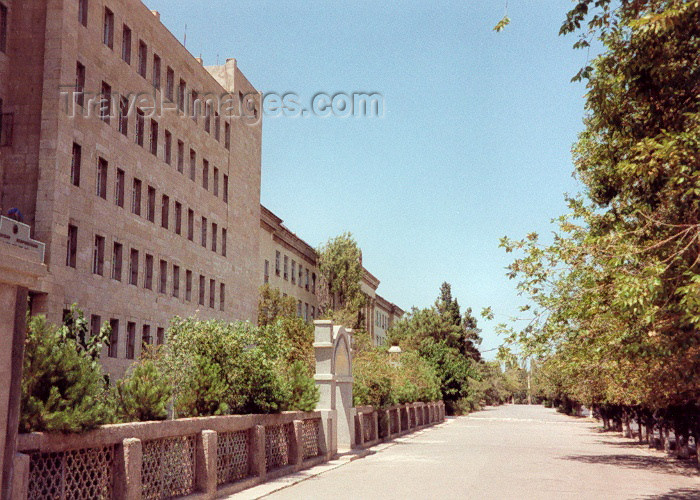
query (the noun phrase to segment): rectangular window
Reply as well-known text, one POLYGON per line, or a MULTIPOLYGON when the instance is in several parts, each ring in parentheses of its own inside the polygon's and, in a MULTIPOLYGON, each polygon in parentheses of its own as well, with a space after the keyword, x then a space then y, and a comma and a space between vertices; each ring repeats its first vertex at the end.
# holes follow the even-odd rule
POLYGON ((275 267, 275 271, 277 276, 280 276, 281 270, 281 262, 280 264, 281 259, 281 255, 279 251, 276 251, 275 267))
POLYGON ((215 304, 216 286, 215 281, 214 279, 210 279, 209 284, 209 307, 213 309, 215 308, 215 304))
POLYGON ((98 158, 97 170, 96 179, 96 195, 106 200, 107 196, 107 178, 108 162, 102 158, 98 158))
POLYGON ((119 112, 118 125, 118 129, 121 134, 128 137, 129 110, 129 101, 127 97, 121 96, 120 99, 119 112))
POLYGON ((166 71, 166 97, 171 103, 174 99, 174 72, 172 68, 168 67, 166 71))
POLYGON ((118 358, 119 328, 119 320, 111 318, 109 324, 110 324, 111 332, 109 341, 108 356, 112 358, 118 358))
POLYGON ((177 169, 179 173, 183 173, 184 171, 184 145, 183 141, 178 140, 178 154, 177 169))
POLYGON ((113 50, 114 34, 114 16, 113 12, 109 9, 105 7, 104 14, 103 42, 103 43, 113 50))
POLYGON ((284 258, 284 280, 288 280, 289 276, 288 271, 288 256, 285 255, 284 258))
POLYGON ((78 106, 84 107, 84 94, 86 78, 86 69, 84 65, 77 61, 76 66, 76 71, 75 96, 75 101, 78 106))
POLYGON ((209 161, 205 159, 203 159, 202 181, 202 187, 206 190, 208 190, 209 186, 209 161))
POLYGON ((140 40, 139 45, 138 53, 139 59, 138 71, 139 75, 145 78, 147 77, 148 49, 147 45, 144 41, 140 40))
POLYGON ((214 127, 215 139, 220 142, 220 135, 221 121, 220 116, 218 112, 215 112, 215 122, 214 127))
POLYGON ((110 122, 112 110, 111 108, 112 100, 112 94, 110 85, 103 81, 101 88, 100 111, 100 117, 105 123, 109 124, 110 122))
POLYGON ((314 320, 315 318, 315 306, 312 305, 311 308, 311 313, 310 311, 311 319, 314 320))
POLYGON ((112 264, 112 279, 119 281, 121 281, 122 277, 123 251, 123 245, 114 241, 113 247, 112 264))
POLYGON ((151 334, 150 325, 145 325, 145 323, 142 327, 142 346, 145 346, 151 344, 151 334))
POLYGON ((78 0, 78 19, 79 23, 86 27, 88 22, 88 0, 78 0))
POLYGON ((139 216, 141 215, 141 198, 142 184, 141 180, 134 178, 132 186, 132 213, 139 216))
POLYGON ((220 285, 220 289, 219 304, 220 311, 224 311, 225 309, 225 284, 221 283, 220 285))
POLYGON ((225 124, 225 146, 227 150, 230 150, 231 142, 231 134, 230 125, 227 121, 225 124))
POLYGON ((192 297, 192 271, 188 270, 186 270, 186 289, 185 298, 187 302, 191 301, 192 297))
POLYGON ((138 277, 139 255, 139 251, 131 248, 130 254, 129 277, 129 284, 136 286, 138 285, 138 277))
POLYGON ((300 287, 304 286, 302 284, 303 273, 301 263, 300 264, 298 270, 298 286, 300 287))
POLYGON ((144 146, 145 126, 145 114, 143 110, 137 108, 136 113, 136 134, 135 138, 138 145, 142 147, 144 146))
POLYGON ((127 322, 127 340, 126 359, 135 359, 135 346, 136 324, 133 322, 127 322))
POLYGON ((151 290, 153 289, 153 269, 154 259, 152 255, 146 253, 145 264, 145 275, 144 288, 151 290))
POLYGON ((205 304, 205 276, 204 276, 200 274, 199 277, 199 293, 198 302, 201 306, 205 304))
POLYGON ((266 260, 264 262, 264 282, 265 284, 269 283, 269 262, 270 261, 266 260))
POLYGON ((291 282, 292 284, 296 284, 296 262, 297 261, 293 260, 291 262, 291 282))
POLYGON ((156 190, 152 186, 148 186, 147 195, 147 214, 146 216, 148 221, 154 223, 155 219, 155 208, 156 190))
POLYGON ((306 268, 305 273, 305 287, 306 291, 309 291, 310 285, 310 272, 308 268, 306 268))
POLYGON ((207 228, 208 222, 206 217, 202 216, 201 221, 201 246, 202 246, 206 248, 207 242, 207 228))
POLYGON ((309 305, 310 304, 306 303, 304 305, 304 320, 307 321, 309 320, 309 305))
POLYGON ((190 105, 191 117, 196 123, 198 120, 200 101, 198 95, 198 91, 192 90, 190 94, 190 105))
POLYGON ((104 271, 104 258, 105 238, 102 236, 96 235, 94 240, 93 261, 93 266, 92 270, 93 274, 102 276, 104 271))
POLYGON ((132 38, 132 32, 130 28, 125 24, 123 25, 122 48, 122 58, 127 64, 131 64, 132 38))
POLYGON ((219 169, 215 167, 214 166, 213 173, 213 194, 218 197, 219 191, 219 169))
POLYGON ((297 305, 297 317, 302 317, 302 301, 300 300, 298 300, 297 305))
POLYGON ((154 54, 153 59, 153 67, 152 84, 157 90, 161 90, 161 58, 156 54, 154 54))
POLYGON ((186 87, 187 83, 183 80, 181 78, 179 82, 178 93, 178 108, 180 111, 184 111, 187 91, 186 87))
POLYGON ((178 202, 175 202, 175 232, 177 235, 181 235, 182 227, 182 204, 178 202))
POLYGON ((172 165, 172 134, 166 130, 165 133, 165 144, 164 159, 167 165, 172 165))
POLYGON ((167 293, 167 267, 168 269, 167 261, 163 260, 160 260, 160 278, 159 291, 162 295, 167 293))
POLYGON ((194 212, 192 209, 188 209, 188 240, 193 241, 194 233, 194 212))
POLYGON ((66 265, 73 268, 76 268, 77 242, 78 228, 73 225, 69 225, 68 228, 67 242, 67 246, 66 265))
POLYGON ((218 230, 218 226, 216 223, 212 223, 212 240, 211 249, 214 253, 215 252, 217 251, 217 242, 218 230))
POLYGON ((312 294, 316 295, 316 277, 315 273, 312 273, 312 294))
POLYGON ((222 228, 221 244, 222 246, 222 256, 226 257, 227 253, 227 230, 226 228, 222 228))
POLYGON ((196 153, 194 150, 190 149, 190 179, 195 182, 196 176, 196 153))
POLYGON ((204 126, 205 132, 210 133, 211 133, 211 120, 212 108, 211 104, 208 100, 205 107, 204 126))
POLYGON ((167 230, 169 226, 169 197, 166 195, 162 195, 161 214, 161 226, 167 230))
POLYGON ((157 331, 157 341, 158 345, 163 345, 165 342, 165 332, 164 328, 158 326, 157 331))
POLYGON ((91 315, 90 320, 90 334, 93 336, 99 335, 101 328, 101 316, 97 315, 91 315))
POLYGON ((228 175, 224 175, 223 178, 223 201, 228 204, 229 192, 229 180, 228 175))
POLYGON ((159 126, 159 123, 152 119, 151 120, 150 146, 151 155, 157 156, 158 152, 159 126))
POLYGON ((71 171, 70 176, 71 184, 75 186, 80 186, 81 160, 82 154, 82 150, 81 146, 76 143, 73 143, 72 154, 71 167, 71 171))
POLYGON ((178 298, 180 293, 180 267, 176 265, 173 265, 173 284, 172 293, 173 297, 178 298))

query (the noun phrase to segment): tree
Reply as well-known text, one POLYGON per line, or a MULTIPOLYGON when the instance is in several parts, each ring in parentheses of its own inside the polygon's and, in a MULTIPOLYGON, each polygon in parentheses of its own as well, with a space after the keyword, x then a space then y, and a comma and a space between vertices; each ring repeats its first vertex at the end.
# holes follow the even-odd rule
POLYGON ((136 364, 127 378, 117 381, 116 390, 117 416, 123 422, 162 420, 167 419, 167 405, 172 395, 172 389, 167 379, 153 359, 143 359, 136 364))
POLYGON ((266 283, 259 288, 258 319, 258 325, 262 327, 272 324, 281 318, 296 318, 296 300, 290 296, 284 297, 279 289, 271 287, 266 283))

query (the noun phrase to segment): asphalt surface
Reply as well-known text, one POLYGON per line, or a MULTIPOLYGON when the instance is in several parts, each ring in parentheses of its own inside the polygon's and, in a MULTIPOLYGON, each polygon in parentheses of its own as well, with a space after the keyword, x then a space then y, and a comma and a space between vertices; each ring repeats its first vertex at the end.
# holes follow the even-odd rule
POLYGON ((382 447, 377 453, 314 476, 271 494, 270 499, 540 499, 700 499, 700 475, 692 463, 669 459, 662 453, 620 437, 618 433, 602 433, 598 423, 565 416, 539 406, 504 406, 489 408, 466 417, 450 419, 447 423, 398 440, 394 445, 382 447))

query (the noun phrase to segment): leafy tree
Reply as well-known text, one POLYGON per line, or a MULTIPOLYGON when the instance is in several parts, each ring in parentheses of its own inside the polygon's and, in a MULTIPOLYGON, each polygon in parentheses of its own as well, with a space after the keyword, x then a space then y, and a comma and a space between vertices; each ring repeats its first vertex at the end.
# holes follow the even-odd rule
POLYGON ((272 324, 281 318, 295 318, 297 305, 293 296, 284 297, 278 288, 269 287, 269 284, 265 284, 260 287, 259 292, 260 296, 258 306, 258 325, 262 327, 272 324))
POLYGON ((142 359, 133 369, 127 378, 117 381, 116 390, 117 417, 123 422, 142 421, 165 420, 167 416, 167 405, 172 395, 172 389, 164 375, 158 366, 157 362, 152 359, 142 359))

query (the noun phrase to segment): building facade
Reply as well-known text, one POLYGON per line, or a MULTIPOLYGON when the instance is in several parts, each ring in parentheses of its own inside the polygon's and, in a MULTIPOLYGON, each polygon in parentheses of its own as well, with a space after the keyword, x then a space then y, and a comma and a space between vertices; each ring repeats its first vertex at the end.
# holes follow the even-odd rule
POLYGON ((112 344, 102 357, 107 373, 120 377, 146 344, 161 342, 169 321, 175 315, 233 320, 255 318, 259 277, 254 264, 259 256, 261 119, 257 92, 231 60, 221 67, 204 68, 160 22, 159 15, 148 10, 140 0, 0 0, 0 104, 2 115, 0 162, 2 214, 16 207, 33 230, 32 237, 46 244, 47 275, 32 292, 32 310, 58 323, 72 302, 81 305, 94 330, 107 321, 113 326, 112 344), (236 102, 239 114, 222 110, 222 98, 230 108, 236 102))

